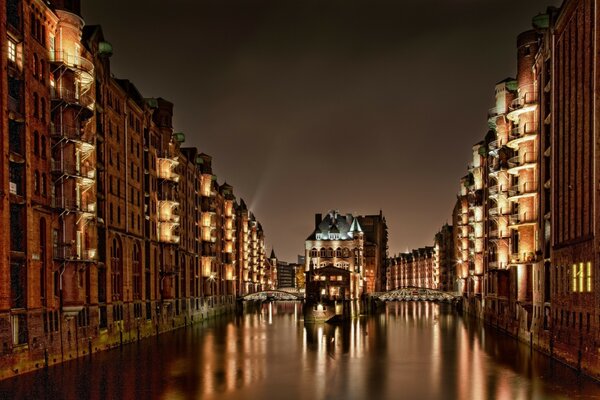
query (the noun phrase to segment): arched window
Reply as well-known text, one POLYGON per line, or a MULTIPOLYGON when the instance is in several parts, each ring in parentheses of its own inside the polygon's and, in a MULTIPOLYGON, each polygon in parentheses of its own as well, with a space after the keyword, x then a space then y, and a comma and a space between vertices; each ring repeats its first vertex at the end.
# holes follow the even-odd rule
POLYGON ((39 117, 39 97, 37 93, 34 93, 33 96, 33 114, 35 118, 39 117))
POLYGON ((341 248, 337 248, 336 250, 336 254, 335 256, 339 258, 340 257, 342 257, 342 252, 341 248))
POLYGON ((47 247, 46 238, 46 222, 45 218, 41 218, 39 224, 39 232, 40 254, 40 258, 41 262, 40 269, 40 298, 42 299, 42 303, 46 306, 46 300, 47 274, 46 251, 47 247))
POLYGON ((327 251, 327 257, 331 258, 332 256, 333 258, 333 250, 332 248, 328 248, 327 251))
POLYGON ((114 301, 118 301, 123 300, 122 293, 123 295, 123 275, 122 254, 122 250, 121 245, 118 239, 114 238, 112 242, 111 251, 111 282, 112 298, 114 301))
POLYGON ((133 247, 132 261, 133 279, 133 295, 135 301, 141 299, 142 288, 141 269, 141 261, 140 246, 136 242, 133 247))
POLYGON ((40 192, 40 178, 39 173, 40 172, 36 171, 34 173, 34 190, 35 194, 39 194, 40 192))
POLYGON ((42 135, 41 136, 40 154, 42 158, 42 159, 46 159, 46 136, 42 135))
POLYGON ((342 256, 345 258, 351 257, 350 256, 350 252, 348 248, 344 248, 342 252, 342 256))
POLYGON ((41 100, 41 113, 40 118, 42 122, 45 122, 46 120, 46 102, 45 98, 42 97, 41 100))
POLYGON ((44 198, 47 194, 47 183, 46 174, 44 173, 42 173, 41 178, 41 193, 44 198))
POLYGON ((326 257, 326 252, 325 248, 321 248, 320 251, 320 257, 322 258, 326 257))
POLYGON ((310 253, 310 256, 314 258, 317 257, 318 257, 318 250, 314 248, 313 248, 310 253))
POLYGON ((33 72, 35 77, 38 78, 39 75, 38 66, 39 63, 37 54, 34 53, 33 56, 33 72))
POLYGON ((44 85, 46 81, 45 66, 45 61, 43 60, 41 60, 40 65, 40 79, 44 85))
POLYGON ((34 131, 33 140, 33 147, 34 155, 39 156, 40 151, 39 150, 39 133, 36 131, 34 131))

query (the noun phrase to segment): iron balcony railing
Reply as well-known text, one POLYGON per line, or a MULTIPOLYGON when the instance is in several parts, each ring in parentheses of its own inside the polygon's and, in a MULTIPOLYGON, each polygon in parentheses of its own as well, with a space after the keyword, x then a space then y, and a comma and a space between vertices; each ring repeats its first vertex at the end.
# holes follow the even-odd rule
POLYGON ((535 222, 536 222, 536 217, 531 213, 514 213, 510 215, 509 221, 511 226, 513 226, 525 224, 529 224, 535 222))
POLYGON ((88 109, 93 110, 94 106, 94 100, 92 96, 88 94, 81 94, 63 87, 59 87, 57 88, 51 88, 51 100, 58 101, 62 101, 74 105, 78 105, 88 109))
POLYGON ((529 91, 520 96, 512 101, 510 107, 509 107, 511 111, 520 109, 526 106, 526 105, 535 104, 537 101, 538 95, 537 97, 537 92, 533 91, 529 91))
POLYGON ((72 69, 88 73, 88 74, 93 75, 94 70, 94 66, 93 62, 84 57, 77 55, 71 54, 65 51, 49 51, 49 61, 56 64, 61 64, 71 69, 72 69))
POLYGON ((526 154, 516 156, 509 159, 508 163, 510 168, 514 168, 527 165, 532 164, 536 162, 536 158, 535 154, 530 152, 531 153, 524 153, 526 154))
POLYGON ((56 124, 51 124, 50 131, 52 137, 58 139, 62 138, 74 141, 78 141, 93 145, 94 141, 93 137, 85 137, 83 130, 81 128, 60 123, 56 124))
POLYGON ((82 261, 91 262, 97 260, 97 249, 78 249, 70 245, 66 246, 60 246, 54 247, 53 251, 53 255, 54 259, 64 261, 82 261))
POLYGON ((95 180, 96 175, 96 171, 94 167, 90 165, 78 165, 73 162, 58 161, 54 160, 51 163, 51 168, 52 172, 57 174, 68 175, 93 180, 95 180))
POLYGON ((76 212, 91 213, 95 213, 97 208, 96 206, 96 202, 82 202, 78 201, 74 198, 66 197, 68 196, 58 196, 52 198, 52 207, 58 209, 63 209, 69 211, 76 212))
POLYGON ((512 197, 535 193, 537 190, 537 183, 533 181, 529 182, 526 182, 515 185, 512 186, 509 190, 509 196, 512 197))

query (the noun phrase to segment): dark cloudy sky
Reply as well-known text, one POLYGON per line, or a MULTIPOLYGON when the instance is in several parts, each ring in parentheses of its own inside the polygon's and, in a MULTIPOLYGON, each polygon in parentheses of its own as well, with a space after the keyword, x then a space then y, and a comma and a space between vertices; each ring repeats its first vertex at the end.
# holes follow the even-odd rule
POLYGON ((268 246, 274 246, 278 257, 291 262, 303 251, 304 239, 312 232, 315 213, 331 209, 362 214, 384 212, 389 226, 390 254, 430 244, 437 229, 450 219, 460 177, 465 174, 471 146, 486 134, 487 109, 492 106, 494 83, 514 74, 516 34, 530 28, 530 18, 550 5, 559 6, 559 0, 154 0, 82 0, 83 15, 88 24, 101 24, 106 37, 113 45, 112 69, 116 76, 131 79, 146 97, 163 97, 175 102, 175 128, 186 133, 186 143, 214 156, 213 165, 220 181, 232 184, 238 197, 243 197, 265 227, 268 246))

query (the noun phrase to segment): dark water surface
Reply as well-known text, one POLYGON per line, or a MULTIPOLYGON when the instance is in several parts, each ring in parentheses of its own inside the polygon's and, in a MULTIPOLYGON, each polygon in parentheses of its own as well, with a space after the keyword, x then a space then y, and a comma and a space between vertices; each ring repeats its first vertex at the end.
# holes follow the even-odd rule
POLYGON ((297 303, 264 304, 262 311, 242 316, 228 316, 169 333, 115 350, 96 354, 93 358, 74 361, 39 372, 0 382, 0 398, 5 399, 281 399, 556 399, 564 398, 600 399, 600 384, 577 375, 574 371, 535 352, 511 338, 457 315, 449 306, 426 303, 390 303, 384 313, 355 320, 345 326, 303 325, 301 305, 297 303))

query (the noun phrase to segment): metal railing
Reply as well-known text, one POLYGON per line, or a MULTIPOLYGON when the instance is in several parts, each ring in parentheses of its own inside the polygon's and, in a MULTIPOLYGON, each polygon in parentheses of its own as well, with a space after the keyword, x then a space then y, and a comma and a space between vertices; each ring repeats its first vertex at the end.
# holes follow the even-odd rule
POLYGON ((57 138, 63 138, 74 141, 78 141, 86 143, 93 145, 94 141, 93 137, 88 138, 84 137, 84 132, 81 128, 60 123, 56 124, 52 123, 50 127, 50 133, 52 137, 57 138))
POLYGON ((63 247, 54 247, 53 251, 53 255, 54 259, 58 260, 69 261, 95 261, 97 258, 97 249, 83 249, 79 250, 75 247, 71 246, 67 246, 63 247))
POLYGON ((534 193, 537 191, 537 184, 534 180, 529 182, 525 182, 520 184, 514 185, 509 189, 509 196, 511 197, 534 193))
POLYGON ((523 224, 532 223, 536 221, 536 217, 531 213, 514 213, 510 215, 509 219, 510 225, 518 225, 523 224))
POLYGON ((510 168, 513 168, 529 164, 534 163, 536 162, 536 158, 534 153, 524 153, 526 154, 516 156, 509 159, 508 163, 510 168))
POLYGON ((87 73, 93 75, 94 70, 94 66, 93 62, 84 57, 72 54, 65 51, 49 51, 49 61, 58 64, 62 64, 72 69, 79 70, 87 73))
POLYGON ((88 179, 95 180, 96 175, 96 171, 94 167, 87 165, 78 165, 73 162, 58 161, 54 160, 51 163, 51 168, 52 172, 56 173, 63 174, 80 177, 88 179))
POLYGON ((77 199, 65 196, 52 197, 51 203, 53 208, 62 209, 75 212, 94 213, 96 212, 96 202, 81 202, 77 201, 77 199))
POLYGON ((50 89, 51 95, 51 99, 57 101, 63 101, 70 104, 76 104, 89 109, 93 111, 94 105, 94 98, 90 95, 86 93, 82 94, 62 87, 55 88, 50 89))

